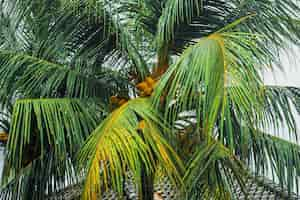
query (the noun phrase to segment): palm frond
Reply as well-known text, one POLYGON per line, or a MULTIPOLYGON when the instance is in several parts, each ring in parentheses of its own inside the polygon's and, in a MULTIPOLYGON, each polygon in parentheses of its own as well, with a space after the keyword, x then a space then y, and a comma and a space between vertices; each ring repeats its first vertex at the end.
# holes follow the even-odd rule
POLYGON ((224 119, 220 117, 218 124, 224 124, 217 128, 223 128, 218 136, 220 141, 225 145, 231 148, 240 159, 247 164, 250 169, 261 175, 268 176, 273 175, 274 181, 279 181, 282 187, 286 187, 290 193, 298 188, 298 164, 299 157, 298 153, 299 149, 298 145, 280 138, 285 138, 289 137, 291 141, 298 141, 298 134, 295 117, 297 113, 293 112, 294 108, 299 106, 299 89, 293 87, 271 86, 264 86, 264 90, 260 96, 264 97, 263 106, 260 110, 257 110, 254 115, 250 113, 241 112, 238 107, 234 103, 229 101, 229 106, 224 119), (277 137, 263 133, 271 131, 281 137, 277 137), (251 119, 255 119, 258 123, 252 121, 251 119), (283 129, 284 125, 288 129, 283 129))
POLYGON ((230 1, 222 0, 201 0, 197 1, 188 1, 183 5, 178 1, 170 1, 170 4, 166 3, 165 9, 166 13, 161 9, 162 14, 160 14, 161 22, 157 30, 157 36, 162 41, 169 41, 169 46, 176 54, 180 54, 187 46, 195 43, 195 40, 209 35, 239 19, 251 15, 252 17, 237 26, 237 31, 263 35, 266 40, 259 43, 260 48, 277 59, 278 51, 281 47, 286 47, 287 41, 291 41, 294 43, 299 43, 299 31, 298 14, 300 7, 297 2, 291 1, 278 0, 274 1, 270 0, 230 1), (193 8, 188 7, 193 3, 195 4, 193 8), (176 8, 180 8, 179 12, 176 8), (200 5, 198 8, 196 4, 200 5))
MULTIPOLYGON (((198 150, 194 154, 188 166, 189 166, 186 172, 184 180, 187 187, 188 185, 188 199, 196 200, 197 199, 232 199, 233 185, 237 183, 243 190, 244 186, 244 181, 247 176, 247 172, 239 160, 225 147, 221 144, 215 141, 210 144, 205 144, 199 145, 198 150)), ((246 190, 242 192, 246 194, 246 190)))
POLYGON ((160 45, 162 42, 166 44, 171 41, 174 36, 174 33, 178 24, 185 22, 183 23, 187 24, 191 23, 193 17, 200 14, 202 7, 202 0, 167 0, 165 3, 164 8, 160 17, 159 20, 157 34, 158 32, 158 41, 160 45))
MULTIPOLYGON (((282 131, 283 126, 287 126, 287 132, 289 135, 290 139, 297 140, 298 142, 298 134, 297 127, 296 116, 300 114, 299 112, 300 94, 300 89, 296 87, 274 86, 264 86, 265 95, 264 93, 265 100, 264 121, 268 121, 269 127, 260 127, 264 130, 271 129, 275 131, 275 134, 278 134, 278 132, 282 131)), ((283 134, 281 137, 285 137, 283 134)))
POLYGON ((300 170, 300 146, 297 144, 274 136, 270 135, 258 130, 250 128, 244 128, 241 130, 242 136, 240 143, 241 148, 239 154, 242 154, 242 159, 246 159, 250 168, 258 174, 266 176, 272 175, 274 181, 277 182, 278 181, 283 188, 287 188, 289 192, 298 191, 300 170))
MULTIPOLYGON (((259 109, 252 105, 250 107, 249 111, 243 109, 230 98, 228 98, 226 109, 223 110, 224 115, 219 116, 217 124, 220 131, 219 139, 228 147, 231 146, 234 150, 240 143, 235 140, 241 137, 239 130, 241 132, 240 126, 253 127, 265 131, 271 131, 275 134, 283 138, 288 137, 292 140, 298 141, 298 133, 296 121, 296 117, 299 113, 295 113, 295 108, 299 107, 299 89, 294 87, 272 86, 262 86, 261 93, 251 94, 254 98, 260 99, 259 109), (283 134, 282 132, 286 126, 286 129, 283 134)), ((231 87, 227 88, 229 96, 232 89, 238 90, 239 87, 231 87)))
POLYGON ((7 160, 5 163, 6 169, 4 172, 4 180, 6 180, 12 172, 18 173, 19 169, 20 170, 32 162, 31 161, 38 157, 43 157, 47 152, 52 151, 55 153, 55 157, 58 161, 65 158, 69 155, 74 155, 93 129, 95 128, 101 117, 101 112, 92 105, 91 110, 87 109, 87 102, 91 104, 94 102, 89 101, 84 102, 78 99, 28 99, 26 100, 18 100, 14 106, 7 148, 7 160))
MULTIPOLYGON (((3 94, 13 96, 16 90, 21 93, 22 88, 27 90, 26 95, 20 94, 29 97, 61 97, 65 96, 74 97, 92 97, 96 96, 108 99, 110 95, 115 94, 121 90, 127 90, 128 82, 120 72, 109 66, 109 70, 102 64, 107 62, 107 57, 113 57, 116 61, 125 60, 125 57, 119 54, 113 54, 116 50, 116 38, 114 33, 106 34, 108 28, 100 16, 96 21, 95 17, 89 17, 84 14, 79 14, 69 11, 62 13, 60 7, 53 10, 53 4, 58 3, 29 3, 29 7, 23 12, 23 2, 18 1, 15 6, 11 5, 11 13, 4 12, 5 18, 8 22, 0 27, 8 31, 4 38, 14 38, 14 40, 6 42, 12 46, 2 46, 1 55, 1 64, 7 64, 14 62, 24 65, 29 64, 19 69, 20 74, 15 74, 15 68, 11 67, 4 70, 10 71, 12 76, 22 77, 20 81, 13 80, 8 77, 9 81, 6 80, 3 94), (46 10, 51 6, 51 12, 44 16, 40 17, 45 12, 39 13, 35 12, 38 6, 42 10, 46 10), (117 71, 113 77, 107 71, 117 71), (111 87, 102 83, 107 83, 112 82, 111 87)), ((121 65, 121 61, 112 63, 121 65)))
POLYGON ((277 1, 267 0, 251 0, 246 2, 236 1, 236 5, 239 10, 240 15, 246 15, 250 13, 255 14, 255 16, 245 23, 240 25, 241 30, 254 33, 262 34, 268 39, 268 43, 265 43, 265 45, 270 44, 275 44, 276 46, 283 47, 287 39, 295 43, 299 43, 299 26, 296 25, 295 19, 297 19, 299 15, 300 7, 298 2, 293 1, 275 0, 277 1))
MULTIPOLYGON (((103 25, 105 28, 105 34, 108 36, 113 35, 115 40, 116 45, 114 50, 117 50, 122 55, 118 60, 125 60, 125 63, 130 65, 129 72, 137 74, 139 81, 144 80, 145 77, 149 75, 149 69, 146 60, 141 52, 146 50, 140 49, 145 41, 140 38, 137 30, 132 29, 133 25, 131 18, 128 13, 128 10, 124 10, 124 5, 127 2, 115 1, 87 1, 89 2, 72 1, 71 5, 69 1, 64 1, 64 5, 68 6, 70 5, 74 8, 79 8, 79 13, 95 18, 95 16, 102 19, 104 23, 103 25)), ((106 55, 109 56, 110 54, 106 55)))
POLYGON ((43 157, 40 157, 32 161, 32 163, 22 169, 17 173, 10 176, 8 181, 3 184, 1 188, 0 197, 2 199, 31 199, 36 200, 41 199, 45 199, 49 196, 75 184, 81 183, 83 178, 81 174, 76 171, 74 159, 69 157, 62 159, 58 161, 53 151, 51 151, 46 153, 43 157))
MULTIPOLYGON (((127 60, 133 60, 138 57, 131 48, 130 52, 134 56, 130 56, 121 49, 119 43, 121 37, 112 26, 112 20, 105 21, 102 16, 91 16, 84 13, 77 13, 68 10, 62 12, 61 7, 43 17, 48 19, 44 20, 34 14, 35 6, 30 4, 33 8, 30 7, 28 12, 25 13, 20 23, 13 25, 12 30, 6 37, 17 37, 14 42, 7 42, 14 46, 8 47, 3 47, 3 51, 8 52, 21 54, 25 56, 27 55, 34 58, 64 66, 75 71, 77 75, 81 74, 86 77, 89 77, 89 80, 93 79, 94 85, 98 82, 107 82, 111 81, 113 86, 122 83, 122 88, 117 90, 126 90, 129 83, 123 76, 128 69, 128 65, 133 66, 132 62, 127 60), (105 72, 114 70, 118 75, 117 82, 105 72), (105 79, 98 81, 95 79, 105 79)), ((14 15, 7 14, 7 18, 16 24, 14 15)), ((40 4, 41 9, 47 9, 47 5, 40 4)), ((20 5, 17 5, 12 11, 17 12, 20 5)), ((56 93, 46 96, 56 97, 60 95, 56 93)), ((136 62, 135 65, 146 67, 140 62, 136 62)), ((103 96, 98 88, 98 97, 103 96)), ((62 80, 62 76, 56 74, 57 78, 62 80)), ((125 42, 129 43, 130 39, 123 39, 125 42)), ((108 88, 113 90, 111 93, 118 93, 112 88, 108 88)), ((78 97, 78 94, 68 94, 71 95, 78 97)), ((65 82, 72 84, 70 80, 65 82)), ((78 87, 77 90, 85 90, 78 87)), ((78 85, 83 85, 78 81, 78 85)), ((66 83, 61 84, 66 86, 66 83)), ((5 23, 3 27, 5 30, 5 23)))
POLYGON ((12 95, 17 92, 25 96, 34 97, 76 97, 80 98, 95 97, 108 97, 115 92, 118 91, 117 86, 109 85, 104 76, 103 79, 90 75, 81 68, 74 68, 54 63, 48 61, 24 54, 16 54, 12 52, 6 52, 0 51, 0 60, 1 64, 0 75, 7 78, 1 81, 2 89, 6 95, 12 95))
POLYGON ((171 122, 174 122, 179 113, 184 111, 196 109, 198 123, 202 123, 200 128, 211 130, 214 126, 217 114, 221 109, 221 114, 224 115, 228 102, 228 98, 246 111, 251 111, 253 102, 259 110, 259 99, 253 97, 249 93, 259 94, 262 83, 259 74, 259 70, 257 60, 252 58, 255 56, 264 59, 264 55, 256 48, 255 43, 257 36, 234 32, 232 33, 223 33, 200 39, 198 43, 186 49, 176 62, 166 73, 162 78, 155 89, 154 102, 159 105, 162 97, 165 101, 165 106, 166 118, 169 118, 171 122), (230 90, 228 90, 229 86, 240 86, 230 90))
MULTIPOLYGON (((217 128, 220 132, 216 135, 222 143, 229 148, 251 169, 257 173, 266 176, 273 175, 274 181, 280 181, 281 186, 287 188, 289 192, 295 191, 298 187, 298 164, 299 156, 297 153, 299 146, 293 143, 280 139, 289 137, 291 141, 298 141, 298 133, 295 118, 297 113, 293 112, 294 108, 299 106, 299 89, 292 87, 268 86, 264 86, 260 94, 251 94, 263 98, 262 105, 258 111, 254 106, 255 112, 250 112, 242 111, 239 106, 229 99, 227 108, 226 108, 224 117, 220 115, 217 128), (279 137, 265 134, 266 131, 276 133, 279 137), (287 126, 287 129, 282 128, 287 126)), ((228 88, 229 92, 232 88, 228 88)))
MULTIPOLYGON (((205 87, 209 85, 208 82, 213 83, 209 86, 215 88, 207 97, 214 98, 214 92, 221 94, 220 87, 223 81, 222 77, 224 73, 224 60, 222 52, 222 49, 217 41, 208 38, 202 40, 196 45, 186 50, 182 56, 164 75, 155 89, 155 95, 154 99, 156 103, 159 103, 161 97, 166 96, 166 111, 172 109, 172 111, 166 112, 175 119, 178 113, 189 109, 194 101, 200 97, 203 90, 207 91, 205 87), (173 100, 180 106, 174 108, 170 107, 173 100), (187 96, 191 97, 187 103, 187 96), (201 82, 203 82, 203 88, 201 88, 201 82), (193 93, 198 95, 191 96, 193 93), (173 83, 169 83, 171 79, 173 83), (167 90, 167 94, 163 93, 167 90), (215 80, 217 81, 210 82, 210 81, 215 80), (209 73, 213 71, 215 73, 209 73), (213 57, 214 59, 209 59, 213 57)), ((217 98, 215 100, 209 99, 213 101, 206 101, 206 108, 211 111, 212 107, 211 107, 214 103, 219 104, 220 100, 221 99, 217 98)), ((207 113, 213 113, 212 111, 207 113)))
POLYGON ((159 162, 167 175, 174 181, 180 180, 178 172, 181 168, 180 160, 165 140, 161 131, 164 126, 151 106, 149 100, 138 98, 130 101, 119 108, 109 115, 91 135, 79 153, 79 165, 87 169, 87 174, 82 199, 94 199, 98 193, 110 185, 121 197, 123 190, 123 179, 126 172, 132 171, 135 183, 141 188, 141 182, 140 178, 143 172, 146 175, 154 172, 159 162), (142 167, 145 170, 141 171, 142 167))
POLYGON ((118 22, 118 18, 114 19, 113 15, 112 17, 114 20, 113 22, 119 35, 119 40, 120 38, 119 44, 119 48, 123 54, 124 52, 126 56, 131 63, 132 67, 131 72, 132 72, 136 73, 138 80, 141 81, 145 79, 150 73, 146 60, 143 57, 139 48, 139 46, 145 41, 138 41, 134 34, 132 34, 133 29, 131 31, 125 28, 126 27, 122 23, 118 22))

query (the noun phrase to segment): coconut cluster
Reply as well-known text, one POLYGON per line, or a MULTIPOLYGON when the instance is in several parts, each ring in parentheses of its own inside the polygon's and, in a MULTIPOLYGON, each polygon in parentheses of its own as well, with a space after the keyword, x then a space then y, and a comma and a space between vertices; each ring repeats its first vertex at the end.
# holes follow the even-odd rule
MULTIPOLYGON (((139 91, 139 96, 144 97, 151 96, 152 92, 153 94, 154 87, 156 83, 156 81, 151 77, 146 77, 144 81, 136 85, 136 87, 139 91)), ((113 109, 114 108, 119 107, 126 103, 128 100, 128 98, 120 97, 122 96, 115 95, 110 97, 110 103, 113 109)))
POLYGON ((137 88, 140 92, 139 96, 140 95, 142 97, 151 96, 152 92, 153 92, 156 81, 152 78, 151 77, 147 77, 144 81, 136 85, 137 88))
POLYGON ((0 142, 5 143, 7 142, 8 138, 8 134, 4 132, 0 133, 0 142))
POLYGON ((123 97, 116 96, 112 96, 111 95, 110 100, 111 105, 116 106, 121 106, 127 102, 129 100, 123 97))

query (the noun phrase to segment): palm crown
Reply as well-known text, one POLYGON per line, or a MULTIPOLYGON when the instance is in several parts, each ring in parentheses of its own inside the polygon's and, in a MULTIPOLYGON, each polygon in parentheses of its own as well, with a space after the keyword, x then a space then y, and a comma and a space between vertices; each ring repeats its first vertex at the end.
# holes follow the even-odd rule
POLYGON ((13 105, 13 110, 8 109, 5 114, 9 116, 3 124, 9 134, 1 194, 2 198, 21 199, 44 199, 48 195, 74 184, 83 184, 82 199, 94 199, 110 187, 123 198, 125 177, 130 173, 142 199, 153 199, 151 186, 157 177, 166 176, 177 190, 181 199, 232 199, 232 187, 236 182, 243 190, 246 178, 253 175, 271 176, 291 193, 297 189, 300 169, 300 147, 289 140, 280 139, 280 127, 282 123, 288 127, 290 139, 297 140, 296 122, 292 110, 295 106, 299 113, 300 89, 292 87, 266 86, 261 79, 261 71, 279 63, 278 54, 290 41, 299 45, 300 33, 298 17, 300 10, 297 2, 281 0, 130 0, 126 1, 118 0, 107 1, 103 0, 82 1, 54 0, 3 0, 0 4, 0 63, 1 87, 0 98, 4 109, 13 105), (274 129, 278 136, 267 134, 269 129, 274 129))

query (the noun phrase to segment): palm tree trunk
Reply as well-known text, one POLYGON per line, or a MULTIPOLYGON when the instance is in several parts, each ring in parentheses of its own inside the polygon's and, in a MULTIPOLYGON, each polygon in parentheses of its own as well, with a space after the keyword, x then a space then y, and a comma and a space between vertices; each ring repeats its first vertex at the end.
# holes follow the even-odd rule
MULTIPOLYGON (((150 172, 146 173, 146 168, 144 164, 142 164, 141 167, 141 181, 142 185, 139 192, 139 200, 154 200, 153 195, 154 197, 154 173, 149 174, 149 173, 150 172)), ((144 130, 140 129, 138 131, 143 139, 144 141, 144 137, 142 131, 144 130)))
POLYGON ((167 70, 169 66, 169 60, 168 56, 169 50, 167 45, 164 45, 159 51, 158 55, 158 59, 156 68, 155 68, 152 76, 155 78, 158 78, 164 74, 167 70))
POLYGON ((141 200, 154 200, 154 174, 148 175, 146 173, 142 173, 142 187, 141 196, 141 200))

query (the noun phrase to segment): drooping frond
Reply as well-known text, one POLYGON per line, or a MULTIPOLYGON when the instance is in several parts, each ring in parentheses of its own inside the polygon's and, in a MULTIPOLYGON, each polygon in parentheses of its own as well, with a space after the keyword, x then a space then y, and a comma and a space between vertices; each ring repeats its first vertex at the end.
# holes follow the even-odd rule
POLYGON ((138 35, 132 34, 137 30, 131 30, 125 26, 124 25, 125 22, 119 22, 119 18, 115 17, 113 13, 110 13, 112 20, 112 22, 115 28, 117 33, 118 33, 119 41, 118 47, 122 53, 124 53, 132 66, 130 70, 130 72, 135 73, 139 81, 143 80, 149 75, 150 71, 147 65, 146 59, 145 59, 141 53, 142 49, 138 48, 144 46, 141 46, 143 42, 145 43, 145 41, 140 41, 138 39, 138 35))
MULTIPOLYGON (((157 104, 161 98, 165 98, 166 102, 165 105, 167 110, 172 109, 173 110, 166 113, 174 118, 181 112, 189 109, 194 101, 200 100, 201 96, 202 90, 208 91, 205 87, 215 88, 206 97, 213 101, 206 101, 206 109, 211 110, 214 103, 218 104, 216 107, 218 111, 220 102, 220 98, 214 98, 217 93, 222 94, 221 87, 223 83, 224 65, 224 58, 222 53, 222 49, 217 41, 208 38, 202 40, 195 46, 186 50, 182 57, 172 66, 170 68, 162 78, 155 90, 155 100, 157 104), (173 100, 180 106, 174 108, 170 107, 173 100), (201 82, 203 82, 203 86, 201 86, 201 82), (163 93, 167 90, 167 94, 163 93), (203 49, 209 49, 206 51, 203 49), (209 73, 213 71, 215 73, 209 73)), ((207 112, 212 114, 214 112, 207 112)))
MULTIPOLYGON (((217 124, 221 134, 217 136, 227 147, 231 146, 232 149, 240 148, 241 143, 237 141, 242 137, 240 133, 241 129, 240 126, 250 127, 270 132, 270 129, 275 134, 283 138, 288 137, 292 140, 298 141, 298 132, 296 124, 296 116, 300 114, 293 111, 299 107, 299 89, 294 87, 272 86, 263 86, 261 92, 256 94, 250 94, 255 99, 260 99, 259 109, 252 105, 250 105, 250 111, 248 112, 229 98, 225 109, 222 116, 219 116, 217 124), (284 127, 286 127, 285 133, 283 135, 282 132, 284 127)), ((232 89, 239 90, 239 88, 229 87, 227 90, 230 95, 232 89)))
POLYGON ((158 26, 157 34, 159 45, 163 44, 167 44, 173 39, 177 26, 182 23, 186 24, 190 24, 192 20, 193 17, 198 15, 201 13, 202 9, 202 0, 167 0, 164 4, 164 8, 161 15, 159 19, 158 26))
MULTIPOLYGON (((133 73, 137 76, 140 81, 144 79, 149 74, 149 70, 147 64, 147 59, 143 56, 142 51, 143 51, 142 46, 146 41, 139 37, 138 31, 133 28, 134 27, 133 22, 128 13, 128 9, 124 9, 124 5, 127 2, 113 1, 90 1, 86 2, 76 1, 69 1, 67 0, 62 2, 64 6, 65 4, 68 8, 71 4, 71 10, 76 13, 81 13, 84 15, 90 16, 93 18, 101 18, 104 22, 105 34, 108 36, 113 35, 115 40, 116 45, 114 51, 117 51, 121 57, 117 59, 118 61, 123 60, 127 61, 124 63, 129 64, 129 74, 133 73), (74 7, 80 9, 77 11, 73 11, 74 7)), ((107 54, 108 60, 113 60, 109 58, 111 54, 107 54)))
POLYGON ((219 112, 223 115, 228 106, 228 99, 239 105, 241 109, 249 111, 253 108, 251 102, 255 102, 255 105, 259 105, 259 99, 249 93, 259 94, 261 82, 257 65, 257 60, 250 57, 259 57, 264 58, 261 52, 257 50, 255 44, 256 36, 235 32, 231 33, 224 33, 213 35, 200 39, 198 43, 186 49, 176 62, 166 73, 161 79, 155 90, 154 101, 158 104, 163 98, 165 105, 166 117, 171 119, 172 123, 180 112, 189 110, 196 109, 197 113, 197 120, 202 123, 200 127, 212 130, 217 116, 219 112), (228 90, 229 86, 239 86, 234 89, 228 90))
MULTIPOLYGON (((264 90, 265 92, 265 109, 264 120, 268 122, 269 127, 261 127, 265 130, 271 128, 275 130, 275 134, 278 134, 278 131, 283 131, 279 129, 284 127, 285 125, 288 129, 287 133, 291 139, 295 139, 298 140, 298 134, 296 120, 296 116, 300 114, 299 110, 300 96, 300 89, 295 87, 273 86, 265 86, 264 90), (294 112, 295 108, 297 112, 294 112)), ((286 137, 286 135, 281 135, 281 137, 286 137)))
POLYGON ((177 53, 181 53, 187 44, 194 44, 195 40, 209 35, 237 20, 248 16, 252 16, 250 19, 246 20, 237 27, 238 31, 262 35, 264 35, 266 41, 259 43, 260 47, 277 59, 278 47, 285 47, 288 40, 298 44, 300 38, 299 29, 298 15, 300 8, 299 4, 294 1, 275 0, 277 1, 267 0, 233 1, 217 0, 182 1, 178 1, 167 1, 164 9, 160 9, 162 14, 159 15, 160 21, 157 31, 157 38, 161 43, 170 44, 168 47, 177 53), (193 3, 195 7, 190 7, 193 3))
POLYGON ((299 26, 297 26, 297 20, 299 16, 300 8, 299 2, 295 1, 275 0, 277 1, 267 0, 250 0, 248 1, 238 1, 234 2, 240 15, 255 14, 255 16, 248 21, 240 25, 242 31, 255 33, 262 34, 268 39, 268 43, 264 43, 266 48, 268 44, 275 44, 276 46, 283 47, 286 43, 286 39, 299 44, 299 26))
MULTIPOLYGON (((95 78, 100 79, 104 78, 106 83, 112 79, 106 75, 107 68, 116 72, 115 74, 119 74, 118 81, 112 80, 113 84, 117 84, 123 80, 122 88, 118 90, 124 90, 128 89, 124 85, 128 86, 129 82, 125 80, 124 75, 127 76, 133 72, 137 74, 141 80, 149 73, 145 62, 139 52, 136 48, 133 34, 128 34, 127 27, 119 24, 119 19, 114 16, 113 17, 107 12, 105 20, 103 16, 93 15, 82 12, 76 12, 72 10, 64 10, 59 6, 52 12, 43 17, 48 20, 41 20, 40 12, 35 14, 36 6, 40 6, 42 10, 47 10, 47 4, 43 3, 37 3, 37 5, 31 3, 28 11, 24 14, 20 24, 14 25, 11 32, 5 38, 14 37, 18 37, 16 41, 8 43, 14 43, 13 47, 2 47, 6 50, 13 52, 19 52, 22 54, 30 56, 53 63, 59 64, 71 68, 80 73, 93 79, 95 78), (16 34, 17 31, 21 33, 16 34)), ((9 20, 14 21, 14 15, 6 14, 9 20)), ((18 12, 19 3, 18 1, 16 7, 13 11, 18 12)), ((116 91, 111 92, 116 94, 116 91)))
POLYGON ((75 184, 78 184, 82 182, 82 174, 78 173, 76 170, 74 159, 70 158, 71 157, 62 158, 58 160, 55 156, 54 150, 46 153, 43 157, 40 157, 32 161, 33 162, 24 168, 23 168, 17 173, 10 176, 7 182, 3 183, 1 188, 0 197, 2 199, 16 199, 20 200, 25 199, 31 199, 36 200, 43 199, 47 199, 47 197, 75 184))
POLYGON ((53 151, 55 157, 58 161, 76 153, 89 134, 96 126, 101 116, 101 112, 94 106, 86 107, 88 102, 92 105, 94 102, 87 101, 84 103, 78 99, 30 99, 26 100, 18 100, 14 106, 7 148, 7 160, 5 164, 6 168, 4 172, 4 179, 8 179, 11 172, 19 173, 17 172, 29 164, 36 158, 45 156, 49 151, 53 151))
POLYGON ((79 14, 69 11, 62 12, 61 7, 53 8, 56 3, 35 2, 31 2, 25 12, 21 12, 22 17, 18 17, 20 13, 18 13, 24 2, 17 1, 15 6, 10 6, 9 12, 4 12, 4 14, 7 24, 1 24, 1 28, 5 33, 5 38, 16 38, 12 41, 7 41, 1 48, 1 63, 7 78, 1 90, 1 96, 15 96, 17 92, 19 96, 34 97, 100 97, 105 100, 112 94, 128 89, 129 83, 122 73, 122 71, 126 63, 126 57, 119 52, 116 46, 117 41, 115 31, 107 33, 108 26, 104 23, 102 18, 89 17, 85 14, 79 14), (46 12, 36 13, 37 7, 42 10, 46 10, 47 15, 42 15, 46 12), (104 65, 109 59, 112 66, 104 65), (115 65, 122 69, 115 69, 115 65), (6 46, 7 42, 11 46, 6 46), (19 72, 17 75, 15 69, 19 72), (115 72, 113 76, 111 72, 115 72))
MULTIPOLYGON (((237 157, 239 157, 247 166, 258 174, 265 176, 273 175, 274 181, 280 181, 281 186, 287 188, 289 192, 295 191, 298 187, 298 176, 299 156, 297 152, 299 148, 298 145, 292 143, 270 135, 265 134, 264 132, 271 132, 278 135, 282 138, 290 138, 290 141, 298 141, 298 131, 296 125, 296 115, 298 114, 293 111, 295 107, 299 107, 299 89, 292 87, 268 86, 264 86, 260 94, 251 94, 255 99, 258 95, 262 102, 259 110, 254 105, 252 109, 256 112, 248 112, 241 110, 239 106, 229 99, 227 108, 224 113, 224 117, 219 116, 217 124, 217 128, 220 134, 217 134, 218 140, 231 149, 237 157)), ((229 92, 232 88, 228 88, 229 92)))
POLYGON ((274 136, 270 135, 258 130, 250 128, 243 128, 241 131, 242 137, 239 142, 241 148, 239 154, 243 157, 240 157, 248 162, 249 167, 257 173, 266 176, 272 175, 274 181, 279 181, 280 185, 287 188, 289 192, 298 191, 300 170, 300 146, 297 144, 274 136))
POLYGON ((122 195, 123 189, 123 179, 126 172, 132 171, 135 183, 141 188, 141 182, 140 178, 143 172, 146 175, 155 171, 158 163, 162 166, 166 174, 174 181, 178 181, 178 170, 182 169, 179 159, 164 138, 162 131, 163 125, 159 118, 151 106, 149 100, 138 98, 130 101, 123 105, 108 116, 92 134, 80 151, 79 156, 79 164, 87 169, 87 174, 82 199, 95 199, 98 193, 105 189, 110 185, 119 195, 122 195))
POLYGON ((16 91, 22 95, 32 97, 76 97, 80 98, 95 97, 108 97, 116 91, 118 90, 118 86, 113 83, 107 83, 105 75, 102 79, 84 70, 86 69, 80 67, 74 68, 54 63, 41 59, 23 54, 16 54, 12 52, 1 52, 0 53, 0 64, 1 62, 0 75, 7 78, 1 80, 1 86, 4 94, 13 95, 16 91))
MULTIPOLYGON (((225 147, 221 144, 215 141, 211 142, 213 143, 199 145, 196 151, 189 164, 184 180, 187 187, 188 199, 194 200, 201 199, 232 199, 233 185, 235 184, 239 185, 243 190, 244 186, 244 181, 247 176, 247 172, 246 172, 244 167, 238 159, 225 147)), ((246 191, 244 191, 246 195, 246 191)))

